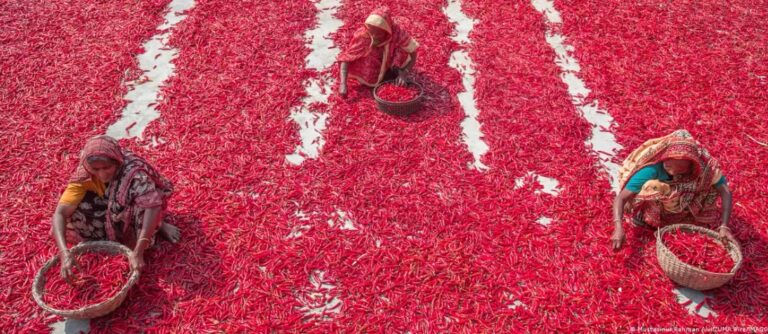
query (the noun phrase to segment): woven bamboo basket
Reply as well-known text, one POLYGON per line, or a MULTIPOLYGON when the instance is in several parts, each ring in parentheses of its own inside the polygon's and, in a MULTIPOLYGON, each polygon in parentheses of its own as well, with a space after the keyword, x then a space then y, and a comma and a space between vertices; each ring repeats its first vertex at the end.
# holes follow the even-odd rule
MULTIPOLYGON (((130 289, 135 285, 139 278, 139 271, 132 270, 129 278, 126 283, 118 293, 109 299, 97 304, 89 305, 78 309, 68 310, 64 310, 56 309, 46 304, 43 300, 43 296, 45 293, 45 275, 48 271, 59 263, 59 257, 55 256, 46 262, 34 278, 32 289, 32 294, 34 299, 37 304, 48 312, 68 318, 77 319, 89 319, 103 316, 110 313, 119 307, 125 299, 130 289)), ((76 255, 93 252, 104 253, 129 257, 132 253, 130 249, 120 243, 109 241, 92 241, 80 243, 70 249, 71 254, 76 255)))
POLYGON ((725 244, 719 240, 717 232, 706 228, 688 224, 676 224, 660 228, 656 233, 656 242, 657 258, 662 269, 668 277, 678 284, 682 286, 697 290, 707 290, 717 288, 724 285, 733 278, 741 266, 743 257, 740 246, 736 241, 728 240, 725 244), (675 255, 670 250, 663 242, 663 235, 668 232, 676 231, 678 230, 694 233, 700 233, 713 239, 727 250, 734 262, 734 266, 729 273, 717 273, 708 271, 688 264, 682 261, 675 255))
POLYGON ((378 96, 378 91, 381 86, 388 84, 394 84, 394 81, 383 81, 373 89, 373 93, 378 109, 389 114, 401 116, 412 114, 420 110, 422 106, 424 91, 422 86, 415 82, 408 82, 406 85, 417 88, 419 92, 416 97, 408 101, 396 102, 384 100, 378 96))

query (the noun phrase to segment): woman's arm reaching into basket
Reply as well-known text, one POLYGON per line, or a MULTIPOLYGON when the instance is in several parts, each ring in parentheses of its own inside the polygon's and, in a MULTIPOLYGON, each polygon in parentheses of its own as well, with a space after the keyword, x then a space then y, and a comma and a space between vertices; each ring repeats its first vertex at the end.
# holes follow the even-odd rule
POLYGON ((161 207, 154 207, 145 209, 140 234, 135 246, 131 260, 132 269, 139 271, 143 270, 145 264, 143 256, 145 249, 151 246, 151 238, 154 234, 162 217, 161 212, 161 207))
POLYGON ((64 280, 71 284, 74 277, 72 270, 72 266, 77 266, 76 260, 71 255, 67 247, 65 234, 66 228, 66 219, 72 215, 76 208, 75 206, 63 204, 58 204, 52 218, 53 222, 53 226, 52 233, 59 251, 59 256, 61 263, 61 275, 64 280))

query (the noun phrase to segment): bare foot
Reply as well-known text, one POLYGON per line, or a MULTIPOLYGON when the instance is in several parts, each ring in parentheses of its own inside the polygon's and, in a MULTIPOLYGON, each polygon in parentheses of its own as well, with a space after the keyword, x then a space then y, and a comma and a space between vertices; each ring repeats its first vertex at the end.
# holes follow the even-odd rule
POLYGON ((180 238, 180 234, 181 232, 179 228, 169 223, 164 222, 161 226, 158 232, 164 238, 174 244, 178 242, 180 238))

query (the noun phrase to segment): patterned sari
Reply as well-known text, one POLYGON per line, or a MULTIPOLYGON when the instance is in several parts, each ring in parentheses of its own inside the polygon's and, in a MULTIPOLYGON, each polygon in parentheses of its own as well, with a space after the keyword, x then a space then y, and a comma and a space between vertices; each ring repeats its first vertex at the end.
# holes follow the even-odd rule
POLYGON ((645 183, 633 201, 625 205, 625 212, 630 213, 635 217, 642 218, 644 222, 654 227, 680 223, 693 223, 701 225, 709 225, 719 221, 720 213, 716 204, 718 193, 713 184, 719 181, 722 176, 718 163, 686 130, 678 130, 669 135, 647 141, 629 155, 624 162, 619 172, 620 185, 623 190, 634 174, 643 168, 670 159, 691 160, 691 173, 666 182, 651 180, 645 183))
POLYGON ((354 34, 352 40, 338 57, 336 61, 348 63, 349 76, 357 80, 362 84, 368 86, 374 86, 384 80, 386 75, 394 67, 402 68, 410 59, 410 53, 414 52, 420 45, 391 18, 387 7, 381 7, 373 12, 366 20, 364 26, 359 28, 354 34), (388 38, 376 45, 369 33, 368 28, 380 29, 388 33, 388 38))
MULTIPOLYGON (((69 182, 85 182, 94 177, 87 161, 89 157, 97 156, 110 158, 118 163, 118 170, 113 180, 108 184, 103 198, 92 192, 88 191, 68 221, 66 235, 68 242, 75 243, 88 240, 109 240, 118 241, 130 246, 134 245, 141 230, 145 209, 159 207, 165 212, 168 198, 173 194, 173 184, 161 175, 143 159, 129 151, 121 149, 115 139, 107 136, 99 136, 89 139, 80 155, 80 164, 69 182)), ((154 235, 150 243, 154 243, 154 235)))

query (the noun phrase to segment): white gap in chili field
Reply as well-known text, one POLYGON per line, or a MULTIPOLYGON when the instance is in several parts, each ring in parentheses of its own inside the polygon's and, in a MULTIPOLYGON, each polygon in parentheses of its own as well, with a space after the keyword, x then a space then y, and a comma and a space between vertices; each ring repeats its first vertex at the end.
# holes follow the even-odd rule
POLYGON ((51 329, 51 334, 63 334, 84 333, 86 334, 90 332, 90 319, 66 319, 49 325, 51 329))
POLYGON ((307 223, 310 221, 310 216, 312 213, 308 214, 298 209, 294 214, 300 223, 292 227, 291 231, 286 237, 286 239, 293 239, 301 237, 304 233, 310 230, 312 226, 307 223))
POLYGON ((315 270, 310 274, 309 279, 311 288, 301 292, 297 297, 297 301, 303 306, 295 308, 299 311, 310 321, 314 320, 325 321, 331 320, 333 315, 341 312, 343 303, 338 297, 331 295, 336 286, 329 280, 325 277, 326 273, 320 270, 315 270))
POLYGON ((246 197, 250 198, 254 200, 258 199, 261 195, 257 193, 252 191, 244 191, 240 190, 238 191, 229 191, 226 193, 233 196, 242 197, 246 197))
MULTIPOLYGON (((316 214, 312 212, 306 213, 298 209, 294 214, 294 215, 298 222, 298 223, 294 225, 289 233, 285 238, 288 239, 294 239, 302 237, 305 233, 312 229, 311 218, 316 214)), ((350 213, 337 209, 332 214, 331 212, 330 217, 327 221, 328 226, 332 229, 337 228, 343 231, 357 231, 357 229, 350 213)), ((377 247, 380 247, 380 241, 377 240, 377 247)))
POLYGON ((552 218, 544 216, 542 216, 536 220, 537 223, 543 226, 549 226, 552 222, 553 221, 552 218))
POLYGON ((329 227, 333 228, 337 226, 342 230, 359 230, 355 226, 353 220, 351 219, 351 215, 341 210, 336 209, 336 212, 332 216, 327 222, 329 227))
POLYGON ((515 310, 516 309, 522 307, 527 308, 527 305, 525 304, 514 296, 513 294, 505 292, 504 294, 510 303, 510 304, 507 305, 507 309, 515 310))
POLYGON ((326 128, 329 114, 312 110, 312 103, 327 104, 334 81, 327 71, 334 63, 336 58, 340 51, 335 45, 330 35, 338 30, 344 23, 334 16, 341 4, 341 0, 320 0, 315 2, 315 7, 319 10, 316 16, 317 26, 305 33, 306 45, 312 50, 306 59, 306 68, 314 69, 320 73, 318 77, 305 80, 304 84, 307 96, 302 99, 302 104, 292 108, 289 118, 299 126, 299 134, 302 144, 296 146, 294 153, 286 155, 286 161, 294 165, 300 165, 307 159, 317 159, 324 144, 323 132, 326 128))
POLYGON ((124 98, 128 103, 122 111, 122 116, 106 130, 106 134, 117 139, 131 138, 135 137, 142 138, 142 133, 149 123, 161 116, 155 106, 159 101, 160 89, 166 80, 173 74, 175 67, 172 61, 178 56, 178 50, 169 47, 168 43, 174 26, 187 16, 184 12, 192 8, 195 4, 194 0, 172 0, 168 6, 168 12, 164 18, 164 22, 157 29, 162 32, 152 37, 143 44, 145 52, 137 56, 139 68, 145 72, 140 78, 134 81, 127 83, 130 87, 124 98))
POLYGON ((710 308, 708 301, 712 299, 712 297, 700 291, 688 288, 681 287, 677 287, 672 290, 676 297, 678 303, 685 306, 686 309, 690 315, 696 315, 705 318, 719 316, 710 308))
POLYGON ((524 186, 526 177, 531 177, 543 188, 540 190, 536 189, 535 193, 545 193, 553 196, 557 196, 561 191, 558 179, 542 176, 538 174, 532 172, 528 172, 525 177, 520 177, 515 179, 515 188, 513 189, 518 189, 524 186))
POLYGON ((469 163, 469 168, 484 171, 489 168, 481 162, 482 156, 489 151, 489 147, 482 139, 481 125, 477 118, 479 114, 474 97, 475 71, 473 62, 466 48, 471 42, 469 35, 476 21, 465 14, 462 10, 460 0, 449 0, 443 10, 448 19, 456 25, 451 39, 462 45, 462 49, 453 52, 450 57, 449 65, 461 73, 464 92, 458 93, 457 97, 467 117, 461 123, 463 140, 473 157, 473 162, 469 163))
MULTIPOLYGON (((520 177, 515 179, 515 185, 514 189, 518 189, 524 187, 526 178, 531 177, 543 188, 540 190, 538 189, 533 192, 537 194, 544 193, 548 194, 552 196, 558 196, 561 190, 558 180, 553 178, 542 176, 532 172, 527 172, 526 176, 520 177)), ((535 221, 539 224, 543 226, 548 226, 552 223, 553 219, 545 216, 541 216, 535 221)))
POLYGON ((566 43, 566 38, 562 33, 562 19, 552 0, 531 0, 533 7, 544 16, 547 24, 546 41, 554 51, 556 56, 555 63, 561 68, 561 79, 567 85, 569 94, 573 105, 592 126, 591 136, 586 140, 586 144, 591 147, 598 157, 603 169, 608 175, 613 190, 618 192, 618 175, 619 165, 613 161, 622 146, 616 142, 616 138, 610 130, 615 125, 614 118, 605 110, 600 108, 597 99, 589 99, 590 90, 579 76, 580 66, 575 58, 571 55, 576 48, 566 43))

